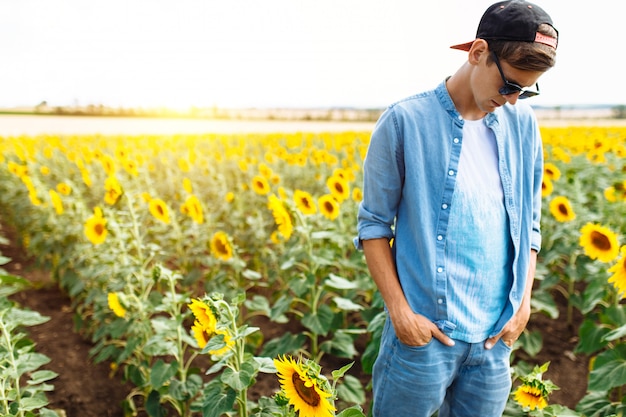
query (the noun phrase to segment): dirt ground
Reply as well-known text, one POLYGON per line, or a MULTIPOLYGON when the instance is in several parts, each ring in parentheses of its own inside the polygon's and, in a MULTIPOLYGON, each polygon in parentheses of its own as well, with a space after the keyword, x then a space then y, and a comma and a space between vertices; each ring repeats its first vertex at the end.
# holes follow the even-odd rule
MULTIPOLYGON (((123 417, 120 404, 133 387, 128 384, 124 384, 119 377, 109 378, 110 369, 108 363, 93 364, 89 356, 91 344, 73 330, 72 312, 69 299, 50 278, 47 272, 35 268, 33 263, 17 245, 0 245, 0 252, 13 260, 4 267, 9 273, 21 276, 33 282, 33 288, 18 294, 13 297, 20 305, 37 311, 51 320, 41 325, 28 328, 28 333, 35 342, 38 351, 48 356, 52 361, 44 367, 60 374, 53 382, 55 389, 48 394, 49 408, 64 410, 67 417, 123 417)), ((544 339, 544 347, 537 357, 527 360, 532 363, 541 364, 550 360, 550 367, 545 377, 561 388, 552 394, 549 402, 565 405, 573 409, 586 392, 588 367, 588 359, 573 353, 577 340, 577 333, 562 320, 552 320, 542 315, 533 315, 529 324, 529 330, 540 330, 544 339)), ((276 378, 261 378, 250 392, 251 396, 270 395, 279 387, 276 378)), ((13 242, 10 228, 2 227, 3 235, 13 242)), ((275 331, 275 326, 266 321, 264 333, 275 331)), ((366 383, 369 379, 369 375, 357 374, 351 373, 366 383)), ((581 319, 578 315, 575 319, 574 330, 581 319)), ((323 370, 336 369, 323 366, 323 370)), ((561 298, 558 303, 564 304, 565 300, 561 298)))

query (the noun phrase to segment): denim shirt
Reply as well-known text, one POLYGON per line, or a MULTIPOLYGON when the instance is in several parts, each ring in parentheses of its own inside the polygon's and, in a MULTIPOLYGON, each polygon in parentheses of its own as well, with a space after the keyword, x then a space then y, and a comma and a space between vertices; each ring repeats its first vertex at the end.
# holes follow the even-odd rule
MULTIPOLYGON (((355 246, 362 250, 362 240, 381 238, 394 238, 393 254, 399 279, 406 298, 413 311, 429 318, 444 332, 450 333, 456 326, 448 320, 447 301, 449 297, 445 264, 445 248, 449 216, 461 151, 463 119, 456 109, 448 93, 444 81, 436 89, 407 98, 392 105, 382 114, 373 131, 364 164, 363 200, 359 206, 357 231, 358 235, 354 240, 355 246)), ((489 336, 497 335, 518 309, 524 295, 531 249, 540 250, 541 187, 543 171, 543 153, 539 130, 532 108, 522 103, 514 105, 506 104, 485 116, 485 123, 494 132, 499 156, 499 170, 513 251, 512 270, 512 283, 507 305, 489 336)))

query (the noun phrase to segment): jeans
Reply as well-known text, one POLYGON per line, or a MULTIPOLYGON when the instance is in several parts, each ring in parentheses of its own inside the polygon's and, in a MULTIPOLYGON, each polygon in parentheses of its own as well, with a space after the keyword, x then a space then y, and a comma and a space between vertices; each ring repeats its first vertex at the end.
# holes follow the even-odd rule
POLYGON ((501 340, 490 350, 484 349, 484 342, 468 343, 456 340, 453 347, 444 345, 434 338, 425 346, 414 347, 403 344, 396 336, 390 319, 387 318, 381 341, 380 352, 373 369, 373 417, 431 417, 438 410, 438 417, 500 417, 504 411, 511 388, 510 359, 511 349, 501 340))

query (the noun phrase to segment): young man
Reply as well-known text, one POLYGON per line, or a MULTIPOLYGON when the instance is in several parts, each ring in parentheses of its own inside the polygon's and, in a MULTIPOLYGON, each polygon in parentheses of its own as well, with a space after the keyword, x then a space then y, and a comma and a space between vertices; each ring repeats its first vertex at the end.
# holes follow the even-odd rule
POLYGON ((388 315, 373 375, 373 411, 375 417, 430 417, 438 410, 440 417, 502 416, 511 388, 510 367, 511 348, 530 318, 530 300, 537 254, 541 246, 540 211, 543 165, 541 140, 536 120, 530 107, 517 100, 539 94, 538 78, 554 65, 558 35, 548 14, 534 4, 518 0, 499 2, 488 8, 480 22, 475 41, 452 47, 469 52, 463 67, 433 90, 416 95, 390 106, 376 124, 364 165, 364 199, 359 209, 357 247, 362 247, 372 276, 384 300, 388 315))

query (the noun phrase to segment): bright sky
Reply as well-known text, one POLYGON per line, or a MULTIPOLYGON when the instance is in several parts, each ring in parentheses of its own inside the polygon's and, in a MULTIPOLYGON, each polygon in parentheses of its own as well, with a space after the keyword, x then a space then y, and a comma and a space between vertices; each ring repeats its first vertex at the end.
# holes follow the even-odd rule
MULTIPOLYGON (((473 40, 480 17, 493 0, 103 0, 0 0, 0 107, 35 105, 45 100, 51 105, 98 104, 129 107, 207 107, 320 107, 333 106, 380 107, 433 86, 456 71, 468 54, 448 48, 452 44, 473 40)), ((531 100, 538 105, 603 104, 626 104, 625 56, 626 30, 624 23, 626 4, 623 0, 536 0, 552 17, 560 34, 557 65, 540 79, 542 95, 531 100)))

